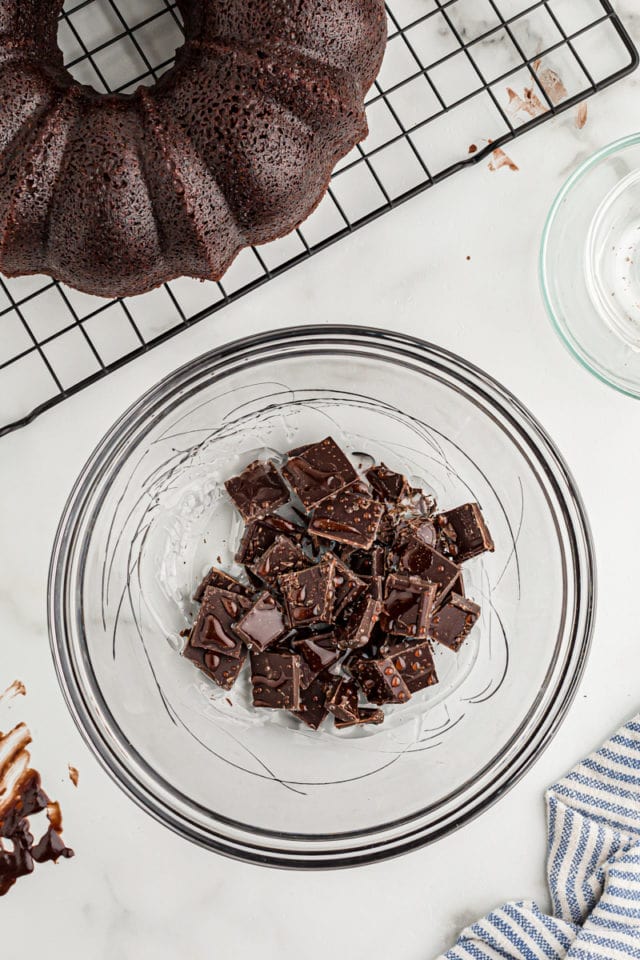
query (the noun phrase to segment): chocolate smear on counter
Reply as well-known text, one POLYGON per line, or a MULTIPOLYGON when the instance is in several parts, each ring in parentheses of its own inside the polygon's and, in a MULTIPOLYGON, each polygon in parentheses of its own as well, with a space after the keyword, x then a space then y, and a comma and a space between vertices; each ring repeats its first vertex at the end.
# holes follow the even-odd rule
POLYGON ((0 695, 0 701, 6 700, 10 700, 18 696, 26 696, 27 690, 23 682, 19 680, 14 680, 0 695))
POLYGON ((0 896, 5 895, 20 878, 33 872, 35 864, 72 857, 75 852, 66 846, 62 838, 62 819, 59 805, 51 800, 42 788, 40 774, 30 767, 30 755, 27 748, 31 741, 30 732, 24 723, 20 723, 6 734, 0 733, 0 896), (44 810, 50 823, 44 834, 36 841, 31 831, 29 817, 44 810))

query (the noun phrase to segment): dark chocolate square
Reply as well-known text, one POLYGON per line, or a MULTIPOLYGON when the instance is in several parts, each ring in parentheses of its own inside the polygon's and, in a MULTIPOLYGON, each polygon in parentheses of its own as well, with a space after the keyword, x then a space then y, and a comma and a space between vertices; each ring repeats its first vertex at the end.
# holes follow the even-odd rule
POLYGON ((384 608, 380 617, 381 628, 387 633, 419 639, 426 639, 428 627, 437 590, 436 585, 415 577, 392 574, 386 579, 385 588, 384 608))
POLYGON ((324 500, 314 511, 313 517, 308 527, 309 533, 322 538, 351 545, 357 548, 369 549, 373 546, 384 510, 384 505, 347 489, 324 500))
POLYGON ((459 568, 455 563, 433 548, 427 545, 416 536, 412 534, 404 543, 397 556, 397 568, 400 573, 405 573, 435 584, 438 598, 446 596, 450 591, 459 574, 459 568))
POLYGON ((295 652, 301 656, 301 686, 306 689, 318 675, 326 670, 336 662, 340 656, 333 633, 321 634, 316 637, 307 637, 293 641, 295 652))
POLYGON ((465 641, 480 615, 480 607, 468 599, 454 594, 450 596, 448 602, 432 615, 429 633, 430 638, 444 645, 457 652, 465 641))
POLYGON ((335 592, 334 584, 335 566, 335 559, 331 557, 305 569, 282 575, 278 582, 285 601, 288 623, 293 629, 321 622, 332 623, 335 592))
POLYGON ((256 460, 247 466, 241 474, 226 481, 225 486, 230 496, 243 518, 247 521, 271 512, 289 501, 289 493, 275 466, 269 461, 256 460))
POLYGON ((335 592, 334 617, 337 617, 343 609, 352 603, 356 598, 360 594, 366 589, 367 585, 365 581, 355 574, 345 562, 335 555, 331 554, 334 558, 335 562, 334 584, 335 592))
POLYGON ((336 721, 356 721, 358 713, 358 687, 356 683, 342 678, 336 684, 333 689, 329 694, 326 701, 326 706, 328 710, 336 719, 336 721))
POLYGON ((348 720, 340 720, 336 717, 334 722, 337 729, 343 729, 354 726, 369 724, 378 725, 384 723, 384 713, 381 709, 373 708, 358 708, 356 717, 348 720))
POLYGON ((403 678, 412 694, 431 685, 437 684, 438 680, 432 653, 427 641, 416 644, 398 644, 387 653, 389 658, 403 678))
POLYGON ((397 502, 403 498, 408 492, 409 486, 406 479, 403 475, 391 470, 382 463, 381 464, 372 466, 365 474, 374 491, 381 499, 391 502, 397 502))
POLYGON ((350 662, 349 669, 353 677, 360 685, 367 700, 378 705, 393 702, 403 703, 411 698, 411 693, 402 676, 390 658, 382 658, 378 659, 358 659, 350 662))
POLYGON ((301 705, 300 696, 300 658, 294 654, 271 651, 261 652, 252 651, 250 656, 251 668, 251 679, 253 691, 253 706, 276 709, 299 710, 301 705))
POLYGON ((369 592, 357 600, 351 613, 344 626, 338 632, 338 646, 342 649, 354 649, 364 647, 369 643, 373 630, 380 618, 383 608, 383 603, 369 592))
POLYGON ((252 567, 254 574, 270 585, 275 585, 280 575, 301 569, 311 565, 311 561, 304 553, 299 544, 284 536, 278 536, 271 545, 252 567))
POLYGON ((328 714, 326 703, 327 693, 332 681, 326 677, 316 677, 300 694, 300 710, 292 711, 294 715, 313 730, 318 730, 328 714))
POLYGON ((248 589, 235 578, 223 571, 215 567, 212 567, 199 585, 194 594, 193 599, 200 603, 208 586, 217 587, 230 592, 246 595, 248 589))
POLYGON ((442 552, 453 558, 458 563, 462 563, 487 551, 493 552, 495 548, 492 538, 478 504, 474 503, 468 503, 439 515, 436 520, 439 531, 439 546, 442 552))
POLYGON ((249 522, 246 527, 237 552, 235 558, 238 563, 251 564, 267 550, 279 535, 284 535, 294 542, 299 542, 304 532, 300 526, 276 514, 272 514, 249 522))
POLYGON ((242 641, 235 633, 233 625, 250 606, 250 601, 243 596, 217 587, 207 587, 204 592, 202 604, 191 634, 191 645, 234 658, 240 657, 242 649, 242 641))
POLYGON ((291 452, 287 463, 283 470, 283 474, 302 502, 307 509, 313 508, 324 499, 340 490, 357 479, 357 473, 346 456, 330 436, 322 441, 291 452))
POLYGON ((247 656, 247 650, 243 646, 239 657, 231 657, 201 648, 194 648, 188 640, 182 655, 193 663, 208 677, 225 690, 231 689, 243 667, 247 656))
POLYGON ((268 647, 280 640, 288 631, 283 612, 276 600, 269 592, 264 591, 255 601, 252 606, 235 625, 235 631, 240 638, 253 649, 263 651, 268 647))

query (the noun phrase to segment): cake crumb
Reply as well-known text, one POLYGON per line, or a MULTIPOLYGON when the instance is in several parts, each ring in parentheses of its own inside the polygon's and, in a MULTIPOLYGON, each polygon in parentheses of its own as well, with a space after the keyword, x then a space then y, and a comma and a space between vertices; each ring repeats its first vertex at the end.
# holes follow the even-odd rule
POLYGON ((78 785, 79 779, 79 772, 77 768, 70 764, 68 765, 69 778, 75 787, 79 786, 78 785))
POLYGON ((468 151, 469 154, 475 154, 478 149, 477 144, 473 143, 469 146, 468 151))
POLYGON ((579 104, 577 108, 576 118, 575 122, 577 129, 582 130, 585 126, 587 122, 588 116, 588 105, 586 101, 579 104))

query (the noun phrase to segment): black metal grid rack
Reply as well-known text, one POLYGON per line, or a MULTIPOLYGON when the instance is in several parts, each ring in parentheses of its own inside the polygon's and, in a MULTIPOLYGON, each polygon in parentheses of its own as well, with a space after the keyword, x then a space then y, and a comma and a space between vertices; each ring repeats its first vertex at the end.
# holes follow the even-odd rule
MULTIPOLYGON (((607 0, 388 0, 389 42, 382 70, 367 99, 370 136, 338 165, 328 194, 312 216, 290 236, 257 249, 243 251, 220 283, 177 279, 141 297, 108 301, 83 294, 42 276, 0 280, 0 436, 30 421, 39 413, 377 217, 555 115, 571 108, 633 70, 638 64, 636 49, 607 0)), ((61 19, 59 38, 69 67, 76 77, 99 90, 129 92, 141 83, 152 83, 171 63, 182 36, 180 16, 172 0, 67 0, 61 19)))

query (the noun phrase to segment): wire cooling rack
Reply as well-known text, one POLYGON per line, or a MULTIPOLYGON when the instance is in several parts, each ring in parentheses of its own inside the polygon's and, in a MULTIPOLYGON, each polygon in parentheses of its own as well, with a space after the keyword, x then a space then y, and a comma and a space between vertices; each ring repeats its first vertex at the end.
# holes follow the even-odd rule
MULTIPOLYGON (((377 217, 560 112, 566 111, 633 70, 639 63, 635 47, 607 0, 388 0, 389 41, 382 70, 366 101, 370 136, 342 160, 335 172, 328 194, 311 217, 289 237, 241 253, 220 283, 178 279, 140 297, 109 301, 83 294, 42 276, 0 280, 0 436, 23 425, 48 408, 377 217)), ((173 0, 66 0, 58 38, 73 76, 101 91, 130 93, 140 84, 150 84, 168 68, 182 39, 181 18, 173 0)))

